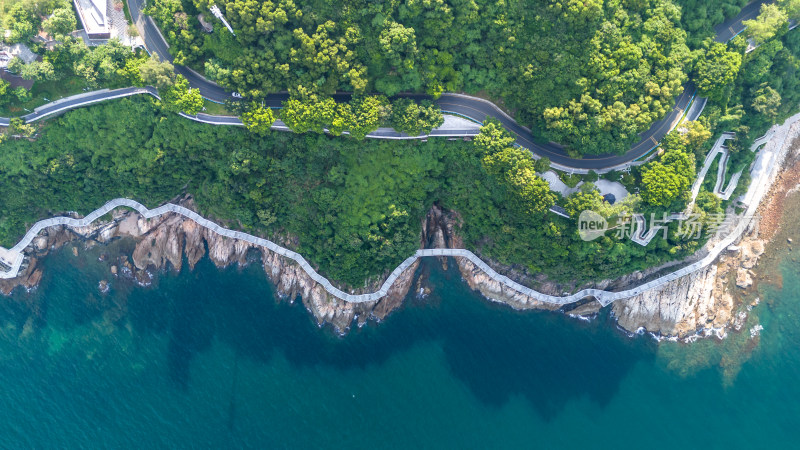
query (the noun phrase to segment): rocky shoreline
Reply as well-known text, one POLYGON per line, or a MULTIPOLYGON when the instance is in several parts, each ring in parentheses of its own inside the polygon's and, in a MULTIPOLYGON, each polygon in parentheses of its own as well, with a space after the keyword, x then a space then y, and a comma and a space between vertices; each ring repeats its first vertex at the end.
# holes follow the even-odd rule
MULTIPOLYGON (((27 264, 14 279, 0 279, 0 294, 9 295, 17 286, 32 290, 42 279, 41 259, 49 253, 75 240, 82 240, 86 248, 100 244, 106 244, 120 238, 132 238, 136 245, 130 254, 110 258, 109 272, 113 275, 124 273, 130 275, 141 285, 148 286, 152 281, 153 273, 164 270, 180 271, 185 263, 192 269, 208 252, 208 257, 219 269, 235 264, 243 265, 251 263, 247 256, 253 252, 258 253, 265 272, 281 298, 293 301, 299 297, 306 309, 312 313, 319 325, 330 324, 340 333, 344 333, 354 321, 362 325, 367 319, 380 320, 401 305, 412 284, 418 263, 414 264, 397 279, 386 297, 374 302, 349 303, 331 295, 294 262, 262 247, 257 247, 245 241, 224 237, 182 216, 170 213, 151 219, 146 219, 134 211, 114 210, 109 220, 102 220, 84 228, 53 227, 45 230, 34 240, 30 250, 26 252, 27 264)), ((355 294, 375 291, 374 281, 350 292, 355 294)), ((184 206, 195 209, 191 196, 178 201, 184 206)))
MULTIPOLYGON (((47 253, 77 239, 84 239, 86 247, 126 237, 136 240, 133 252, 118 258, 119 265, 110 265, 110 273, 126 272, 143 285, 150 284, 153 271, 172 269, 179 271, 187 263, 192 269, 206 254, 217 267, 248 264, 250 252, 258 253, 264 269, 280 297, 293 301, 299 297, 319 325, 330 324, 340 333, 345 333, 354 322, 360 325, 370 319, 381 320, 401 305, 413 285, 419 294, 429 290, 423 278, 416 276, 418 261, 405 270, 390 288, 389 295, 374 302, 350 303, 331 295, 294 262, 262 247, 257 247, 245 241, 222 236, 180 215, 171 213, 148 220, 132 210, 114 210, 108 219, 82 228, 52 227, 36 237, 27 253, 27 265, 15 279, 0 279, 0 292, 7 295, 16 287, 35 288, 43 277, 39 262, 47 253)), ((655 335, 690 340, 699 335, 724 335, 726 329, 743 320, 741 315, 746 302, 743 295, 753 284, 754 269, 779 221, 783 198, 800 183, 800 159, 797 154, 799 140, 794 142, 784 165, 771 190, 760 205, 761 226, 753 229, 714 264, 677 280, 613 304, 612 312, 621 328, 632 333, 646 331, 655 335)), ((488 299, 519 309, 561 310, 560 305, 542 302, 513 290, 492 278, 466 258, 453 257, 465 283, 488 299)), ((457 213, 434 206, 422 221, 421 248, 464 248, 459 236, 460 218, 457 213)), ((525 284, 535 281, 539 291, 555 295, 563 293, 564 288, 543 278, 534 280, 509 268, 491 264, 497 271, 525 284)), ((592 287, 622 289, 637 283, 661 268, 655 268, 616 279, 593 283, 592 287)), ((588 317, 596 314, 601 308, 599 301, 588 299, 561 309, 572 316, 588 317)), ((375 292, 380 286, 382 277, 347 292, 354 294, 375 292)), ((177 203, 195 210, 191 197, 184 197, 177 203)), ((449 259, 441 256, 440 261, 446 269, 449 259)))

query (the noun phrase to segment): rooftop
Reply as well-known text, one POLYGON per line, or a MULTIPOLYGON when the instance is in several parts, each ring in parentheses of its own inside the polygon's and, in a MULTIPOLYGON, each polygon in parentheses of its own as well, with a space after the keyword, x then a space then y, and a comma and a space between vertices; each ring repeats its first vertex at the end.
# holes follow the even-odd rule
POLYGON ((77 12, 86 32, 91 38, 108 37, 110 34, 110 29, 107 11, 107 0, 74 0, 77 12))
POLYGON ((31 51, 28 47, 23 44, 19 43, 8 46, 0 43, 0 68, 4 68, 7 67, 8 63, 13 57, 17 56, 24 62, 28 64, 37 59, 37 55, 31 51))

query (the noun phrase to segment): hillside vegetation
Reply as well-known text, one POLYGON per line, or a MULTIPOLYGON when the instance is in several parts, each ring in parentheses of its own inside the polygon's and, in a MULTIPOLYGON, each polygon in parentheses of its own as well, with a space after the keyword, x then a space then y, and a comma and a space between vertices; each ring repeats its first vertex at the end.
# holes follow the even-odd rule
MULTIPOLYGON (((670 0, 424 0, 382 1, 278 0, 274 1, 236 0, 216 2, 237 33, 233 37, 208 11, 211 0, 151 0, 148 10, 163 29, 178 63, 197 67, 222 85, 253 99, 281 90, 329 95, 337 91, 376 92, 390 96, 402 92, 425 92, 435 96, 445 91, 485 93, 502 103, 545 139, 560 142, 583 154, 626 151, 638 134, 672 108, 675 96, 681 93, 687 70, 694 57, 686 44, 687 34, 682 28, 681 8, 670 0), (196 17, 201 11, 215 27, 214 33, 204 34, 196 17)), ((701 32, 720 14, 691 21, 701 32)))
MULTIPOLYGON (((674 236, 647 249, 613 234, 589 243, 579 239, 575 222, 546 212, 557 197, 533 172, 533 162, 524 149, 511 147, 512 138, 493 122, 472 142, 438 140, 401 142, 351 139, 313 134, 274 133, 258 135, 236 127, 216 127, 196 123, 166 112, 149 98, 139 97, 72 111, 46 125, 37 140, 11 139, 2 144, 0 168, 0 245, 12 246, 37 219, 66 211, 89 212, 114 197, 130 197, 153 207, 185 191, 194 194, 202 214, 243 230, 272 237, 293 236, 296 249, 333 279, 357 286, 368 278, 393 268, 420 247, 421 220, 434 202, 462 213, 465 244, 486 256, 532 272, 544 272, 559 280, 585 279, 622 273, 679 256, 689 250, 674 236)), ((570 203, 575 207, 606 208, 593 190, 570 203)))

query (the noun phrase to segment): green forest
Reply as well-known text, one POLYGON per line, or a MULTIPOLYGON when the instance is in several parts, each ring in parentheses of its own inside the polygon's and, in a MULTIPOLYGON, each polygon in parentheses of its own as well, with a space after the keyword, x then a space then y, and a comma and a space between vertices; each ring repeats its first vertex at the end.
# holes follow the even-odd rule
POLYGON ((713 23, 736 13, 742 2, 720 3, 719 8, 706 8, 714 13, 694 13, 690 21, 692 33, 684 31, 680 5, 668 0, 429 0, 379 1, 279 0, 275 1, 233 0, 217 3, 237 34, 233 36, 208 12, 209 0, 152 0, 147 10, 157 21, 171 44, 176 63, 192 66, 224 86, 256 100, 269 93, 287 90, 329 95, 337 91, 374 92, 390 96, 405 92, 425 92, 435 97, 445 91, 486 95, 511 111, 542 138, 562 143, 581 155, 626 151, 639 133, 670 110, 698 53, 686 46, 689 35, 695 40, 708 35, 713 23), (200 12, 216 27, 211 34, 203 32, 197 17, 200 12))
MULTIPOLYGON (((600 212, 621 232, 630 211, 658 215, 686 208, 690 186, 713 138, 723 131, 736 131, 729 172, 745 168, 755 154, 745 150, 772 125, 797 111, 800 100, 800 33, 788 31, 789 19, 800 19, 800 0, 783 0, 763 8, 759 17, 747 23, 748 32, 727 44, 712 43, 713 25, 739 9, 741 2, 714 1, 681 15, 689 1, 542 2, 530 5, 494 4, 499 20, 482 22, 473 42, 464 35, 450 48, 438 29, 435 40, 423 39, 428 9, 446 11, 464 26, 452 27, 454 33, 469 33, 465 2, 368 2, 353 10, 319 3, 318 17, 339 17, 312 37, 297 38, 320 18, 289 3, 231 1, 224 5, 238 37, 224 30, 194 35, 197 10, 192 2, 157 0, 150 3, 153 16, 170 5, 174 20, 164 27, 179 63, 203 66, 221 82, 246 94, 244 101, 229 105, 242 118, 245 128, 207 126, 183 119, 174 113, 200 111, 204 101, 168 63, 126 49, 114 41, 92 49, 68 35, 36 63, 24 65, 13 59, 10 68, 40 82, 63 83, 77 79, 89 86, 154 85, 162 99, 134 98, 77 110, 43 124, 26 124, 17 118, 0 138, 0 245, 12 245, 36 219, 66 211, 88 212, 113 197, 130 197, 155 206, 185 192, 194 195, 202 214, 248 232, 296 243, 296 248, 329 278, 354 286, 385 273, 419 248, 421 220, 434 203, 459 213, 463 220, 459 231, 468 249, 515 269, 560 281, 593 280, 621 275, 695 252, 704 241, 687 238, 676 222, 644 248, 616 231, 588 243, 579 238, 575 222, 547 212, 556 203, 573 216, 588 208, 600 212), (632 119, 621 112, 651 104, 667 109, 687 77, 709 101, 699 121, 684 123, 662 141, 655 159, 626 173, 604 173, 605 180, 621 181, 632 195, 612 206, 605 202, 593 185, 599 175, 560 175, 571 187, 584 180, 580 190, 564 199, 538 175, 550 168, 546 158, 536 161, 497 123, 490 120, 472 141, 363 141, 364 135, 382 124, 415 135, 441 124, 441 113, 431 102, 389 97, 400 91, 465 90, 497 97, 544 136, 584 139, 599 150, 622 149, 627 128, 634 136, 639 126, 605 121, 632 119), (265 93, 288 88, 292 95, 278 114, 298 134, 269 131, 276 115, 257 101, 265 93), (451 48, 452 78, 437 78, 436 64, 424 66, 422 55, 443 53, 439 49, 451 48), (507 54, 480 48, 501 22, 509 27, 507 54), (534 48, 542 52, 542 69, 530 71, 530 85, 515 77, 516 64, 535 64, 534 48), (415 42, 412 53, 383 49, 379 28, 391 20, 388 44, 415 42), (253 39, 246 48, 261 50, 241 53, 247 33, 232 11, 253 14, 253 39), (592 33, 581 37, 584 46, 561 26, 569 22, 592 33), (339 89, 357 92, 349 103, 336 103, 329 95, 339 89), (282 76, 273 73, 286 50, 291 69, 282 76), (560 52, 551 36, 561 36, 564 46, 583 47, 560 52), (380 10, 369 21, 351 11, 380 10), (263 63, 240 58, 255 55, 276 58, 263 63), (339 78, 330 76, 331 66, 348 71, 339 78), (538 114, 520 103, 541 103, 538 114), (323 55, 341 60, 327 68, 323 55), (455 83, 431 90, 431 81, 446 83, 455 83), (322 60, 296 65, 309 55, 322 60), (473 64, 459 65, 458 58, 474 58, 473 64), (747 36, 759 45, 748 52, 747 36), (568 68, 559 78, 552 67, 568 68), (417 29, 400 30, 413 22, 417 29)), ((75 25, 53 23, 68 6, 63 0, 14 4, 14 19, 2 19, 14 38, 26 39, 40 26, 64 31, 75 25), (27 16, 32 25, 18 25, 27 16)), ((702 191, 693 207, 705 224, 729 205, 702 191)), ((0 108, 16 108, 28 93, 0 82, 0 108)), ((747 186, 745 173, 738 192, 747 186)))
MULTIPOLYGON (((546 212, 557 199, 546 183, 534 175, 533 162, 526 150, 511 146, 513 139, 499 126, 489 123, 473 142, 439 140, 398 142, 339 138, 315 134, 271 133, 261 136, 236 127, 216 127, 196 123, 167 112, 152 99, 142 97, 112 102, 77 110, 48 123, 36 140, 14 139, 6 141, 0 154, 0 245, 11 246, 36 219, 70 210, 88 212, 113 197, 131 197, 153 207, 184 192, 193 194, 203 215, 264 237, 296 237, 297 250, 332 279, 356 286, 391 269, 420 247, 421 219, 434 203, 458 211, 463 219, 461 232, 468 247, 485 256, 530 272, 542 271, 558 280, 583 280, 624 273, 679 256, 688 251, 677 237, 659 241, 645 249, 624 238, 610 236, 588 243, 579 239, 575 223, 546 212)), ((599 206, 595 190, 580 200, 599 206)))

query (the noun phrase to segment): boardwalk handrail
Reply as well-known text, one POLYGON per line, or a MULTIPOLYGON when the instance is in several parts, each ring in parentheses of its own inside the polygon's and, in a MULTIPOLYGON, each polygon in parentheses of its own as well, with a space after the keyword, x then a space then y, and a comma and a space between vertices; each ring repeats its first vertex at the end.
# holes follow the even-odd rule
MULTIPOLYGON (((796 114, 779 127, 784 129, 779 137, 777 128, 771 130, 770 137, 778 137, 775 148, 769 155, 767 168, 759 174, 763 179, 753 178, 745 196, 747 208, 740 221, 730 234, 711 248, 706 256, 699 261, 635 287, 617 292, 594 289, 584 289, 568 296, 555 296, 542 293, 520 284, 496 272, 471 251, 464 249, 421 249, 401 263, 389 276, 378 291, 368 294, 349 294, 333 286, 331 282, 317 273, 302 256, 271 241, 242 232, 224 228, 215 223, 184 207, 168 203, 152 210, 131 199, 120 198, 112 200, 83 218, 57 217, 42 220, 34 224, 21 240, 10 250, 0 249, 0 262, 12 269, 8 271, 0 271, 0 279, 9 279, 17 276, 24 259, 24 251, 43 229, 54 226, 84 227, 118 207, 128 207, 136 210, 146 218, 153 218, 169 212, 179 214, 221 235, 245 241, 270 250, 294 261, 315 281, 322 285, 331 295, 344 301, 357 303, 375 301, 387 295, 389 289, 402 272, 421 257, 440 256, 449 256, 465 258, 469 260, 494 280, 515 292, 544 303, 566 305, 591 296, 604 306, 618 300, 632 297, 652 288, 657 287, 704 268, 711 264, 721 252, 738 239, 749 225, 756 212, 762 198, 771 184, 770 177, 781 158, 791 126, 800 120, 800 114, 796 114)), ((640 235, 643 230, 636 230, 640 235)))

